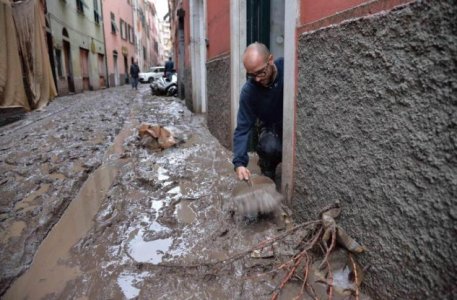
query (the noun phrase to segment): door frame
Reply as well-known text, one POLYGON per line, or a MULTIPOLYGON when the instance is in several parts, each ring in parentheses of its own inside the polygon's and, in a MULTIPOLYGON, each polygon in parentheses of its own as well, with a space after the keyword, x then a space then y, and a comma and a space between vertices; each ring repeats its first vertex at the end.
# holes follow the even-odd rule
POLYGON ((285 0, 285 20, 291 20, 284 23, 284 97, 283 120, 283 149, 281 190, 289 207, 292 203, 292 199, 294 188, 295 149, 296 98, 297 76, 297 36, 296 30, 299 19, 299 0, 285 0))
POLYGON ((67 80, 68 90, 69 93, 75 93, 76 90, 74 82, 73 73, 72 59, 71 46, 70 42, 64 38, 62 42, 64 56, 65 76, 67 80))
MULTIPOLYGON (((299 18, 299 0, 286 0, 284 4, 285 6, 285 15, 284 20, 291 20, 284 23, 284 99, 283 122, 283 149, 281 190, 286 200, 287 205, 291 205, 294 186, 295 137, 296 97, 297 75, 297 41, 296 30, 299 18)), ((242 55, 246 47, 247 13, 247 0, 232 0, 230 3, 230 10, 231 52, 231 129, 232 137, 236 127, 237 115, 239 104, 239 96, 241 88, 245 81, 245 71, 242 62, 242 55)))
POLYGON ((230 29, 232 38, 230 40, 231 56, 230 54, 231 66, 231 136, 233 136, 237 121, 237 114, 239 106, 239 97, 241 89, 246 80, 246 75, 244 67, 242 63, 242 55, 246 47, 247 39, 246 31, 247 23, 247 4, 246 0, 232 0, 230 3, 230 29))
POLYGON ((206 77, 206 4, 206 0, 197 0, 193 1, 190 1, 189 6, 190 5, 189 9, 191 13, 190 18, 190 30, 191 34, 190 49, 192 84, 192 91, 193 111, 197 113, 205 113, 207 110, 207 100, 206 77))

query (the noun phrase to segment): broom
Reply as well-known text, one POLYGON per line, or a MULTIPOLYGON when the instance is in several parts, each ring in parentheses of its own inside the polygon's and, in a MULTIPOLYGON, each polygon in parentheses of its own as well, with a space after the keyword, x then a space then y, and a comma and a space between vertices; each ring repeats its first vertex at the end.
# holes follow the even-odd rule
POLYGON ((232 202, 236 211, 243 215, 255 215, 258 213, 266 214, 272 212, 278 208, 283 198, 283 196, 276 190, 276 186, 273 180, 265 176, 257 176, 253 175, 249 180, 245 180, 236 185, 232 192, 232 202))

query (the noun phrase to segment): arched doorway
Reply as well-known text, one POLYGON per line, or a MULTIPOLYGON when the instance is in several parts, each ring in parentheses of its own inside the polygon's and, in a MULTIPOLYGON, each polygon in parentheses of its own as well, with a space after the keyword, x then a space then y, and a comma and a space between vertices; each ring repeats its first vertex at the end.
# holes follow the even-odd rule
POLYGON ((120 84, 119 76, 118 61, 118 54, 117 50, 113 50, 113 55, 114 73, 114 84, 115 86, 119 86, 120 84))

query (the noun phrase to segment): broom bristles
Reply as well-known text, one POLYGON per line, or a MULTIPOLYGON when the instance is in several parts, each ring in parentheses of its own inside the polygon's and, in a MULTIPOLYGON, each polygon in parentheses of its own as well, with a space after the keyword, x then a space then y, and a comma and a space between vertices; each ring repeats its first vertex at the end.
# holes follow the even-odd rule
POLYGON ((252 180, 252 187, 242 186, 239 190, 234 191, 234 195, 232 195, 232 199, 235 205, 236 210, 240 213, 246 215, 261 213, 265 214, 272 212, 278 208, 281 202, 283 197, 276 189, 276 187, 273 181, 265 183, 265 180, 262 179, 260 184, 256 184, 256 180, 252 180))

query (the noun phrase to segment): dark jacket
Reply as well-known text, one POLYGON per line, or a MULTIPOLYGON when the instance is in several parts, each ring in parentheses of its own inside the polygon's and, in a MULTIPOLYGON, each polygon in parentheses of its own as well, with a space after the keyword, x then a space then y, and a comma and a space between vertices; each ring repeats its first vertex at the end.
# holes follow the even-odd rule
POLYGON ((138 65, 134 63, 134 64, 131 65, 130 70, 130 75, 134 78, 138 78, 140 71, 140 70, 138 65))
POLYGON ((166 76, 168 73, 169 72, 173 72, 174 66, 174 62, 170 60, 166 62, 165 65, 165 72, 164 72, 166 76))
POLYGON ((249 134, 257 119, 257 118, 262 122, 262 126, 282 128, 283 116, 283 58, 279 58, 274 62, 278 71, 275 81, 270 87, 264 87, 256 83, 253 79, 249 80, 243 85, 240 96, 239 108, 237 118, 237 126, 234 133, 233 142, 233 163, 235 167, 242 166, 247 166, 249 161, 248 152, 249 134))

